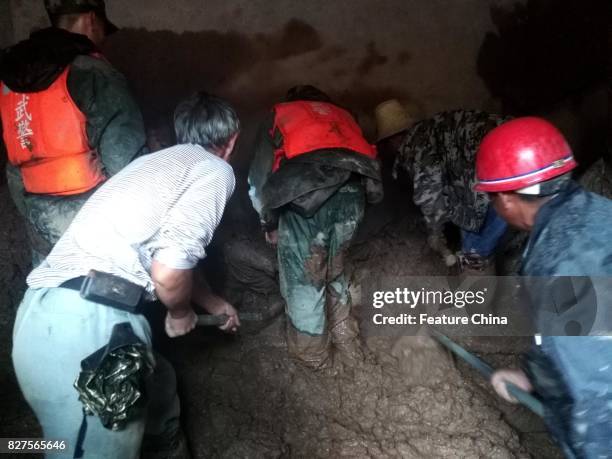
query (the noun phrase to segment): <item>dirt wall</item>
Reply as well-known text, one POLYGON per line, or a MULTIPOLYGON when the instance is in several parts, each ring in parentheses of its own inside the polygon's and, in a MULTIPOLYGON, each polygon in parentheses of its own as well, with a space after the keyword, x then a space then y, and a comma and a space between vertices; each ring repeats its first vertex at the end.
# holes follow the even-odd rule
MULTIPOLYGON (((485 35, 495 30, 487 4, 507 4, 511 2, 470 0, 456 1, 387 0, 382 2, 364 0, 295 2, 291 0, 265 0, 224 2, 217 0, 202 2, 179 0, 170 3, 162 0, 124 2, 109 0, 107 4, 108 15, 123 29, 109 40, 105 49, 107 56, 128 77, 150 125, 164 120, 180 98, 197 89, 206 89, 229 98, 247 121, 279 99, 291 85, 307 82, 319 85, 358 113, 368 133, 372 134, 373 124, 370 116, 374 106, 386 98, 397 96, 412 102, 425 114, 449 108, 466 107, 495 110, 499 107, 477 74, 477 54, 485 35)), ((41 2, 34 0, 11 0, 15 40, 24 39, 31 30, 48 24, 41 2)))

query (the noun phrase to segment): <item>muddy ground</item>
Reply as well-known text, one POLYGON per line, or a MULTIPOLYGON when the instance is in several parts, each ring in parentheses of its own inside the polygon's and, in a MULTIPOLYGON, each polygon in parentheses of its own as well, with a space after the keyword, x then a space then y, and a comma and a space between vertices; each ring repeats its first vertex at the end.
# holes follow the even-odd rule
MULTIPOLYGON (((355 366, 336 365, 331 370, 315 373, 295 365, 287 357, 284 339, 285 320, 282 315, 265 327, 247 327, 239 336, 231 337, 200 328, 187 337, 171 340, 160 333, 160 313, 152 313, 157 346, 174 364, 178 374, 185 428, 194 457, 243 458, 287 457, 524 458, 560 458, 541 422, 527 410, 499 401, 481 378, 426 337, 372 338, 366 342, 372 354, 369 362, 355 366)), ((428 251, 416 211, 400 193, 398 198, 371 209, 351 252, 350 269, 355 279, 397 273, 420 275, 446 274, 444 266, 428 251)), ((0 210, 3 215, 0 232, 1 263, 0 268, 0 398, 2 405, 0 437, 39 437, 39 427, 17 389, 10 362, 10 339, 16 302, 20 297, 27 268, 27 254, 24 231, 3 185, 0 189, 0 210)), ((240 189, 229 210, 207 267, 215 283, 244 307, 266 307, 278 300, 275 282, 261 281, 252 289, 238 282, 222 250, 229 241, 247 240, 252 250, 260 250, 269 258, 247 204, 244 189, 240 189)), ((527 346, 525 340, 478 338, 465 343, 495 366, 516 364, 518 354, 527 346)))

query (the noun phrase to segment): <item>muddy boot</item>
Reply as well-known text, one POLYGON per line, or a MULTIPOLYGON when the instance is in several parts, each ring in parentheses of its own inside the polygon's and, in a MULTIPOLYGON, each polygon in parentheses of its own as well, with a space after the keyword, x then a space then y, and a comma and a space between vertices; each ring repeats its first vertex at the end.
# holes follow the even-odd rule
POLYGON ((329 338, 327 334, 321 335, 311 335, 300 332, 288 322, 287 329, 287 346, 289 357, 297 363, 313 370, 321 370, 331 366, 330 353, 329 338))
POLYGON ((141 454, 141 459, 191 459, 192 457, 187 444, 187 440, 181 427, 173 435, 144 435, 143 440, 141 454))
POLYGON ((332 343, 334 350, 334 359, 349 365, 363 363, 365 359, 365 355, 359 337, 359 330, 357 321, 348 313, 342 309, 350 310, 350 306, 342 305, 343 307, 330 308, 329 315, 330 332, 332 343), (337 321, 338 317, 336 317, 339 312, 343 320, 337 321))
POLYGON ((344 275, 340 274, 328 285, 326 308, 329 331, 334 351, 334 359, 348 365, 353 365, 365 362, 365 357, 359 337, 359 327, 355 318, 351 316, 351 309, 352 299, 344 275))
POLYGON ((366 361, 366 354, 359 339, 356 338, 350 341, 338 343, 334 343, 334 359, 338 362, 350 366, 360 365, 366 361))
POLYGON ((462 274, 466 276, 496 276, 495 260, 495 256, 484 257, 474 253, 464 254, 466 253, 459 253, 458 256, 462 274))

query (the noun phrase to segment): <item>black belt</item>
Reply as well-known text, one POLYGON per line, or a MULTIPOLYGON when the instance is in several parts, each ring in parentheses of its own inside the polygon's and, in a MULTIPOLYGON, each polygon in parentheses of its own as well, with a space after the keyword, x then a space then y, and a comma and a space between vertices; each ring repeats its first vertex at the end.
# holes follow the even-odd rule
POLYGON ((59 285, 60 288, 65 288, 73 290, 80 291, 83 283, 86 278, 86 276, 78 276, 80 277, 73 278, 66 281, 59 285))
POLYGON ((142 313, 142 307, 145 302, 143 298, 144 288, 115 275, 91 270, 87 276, 81 276, 70 279, 62 283, 59 287, 79 291, 82 298, 101 304, 121 310, 137 314, 142 313))

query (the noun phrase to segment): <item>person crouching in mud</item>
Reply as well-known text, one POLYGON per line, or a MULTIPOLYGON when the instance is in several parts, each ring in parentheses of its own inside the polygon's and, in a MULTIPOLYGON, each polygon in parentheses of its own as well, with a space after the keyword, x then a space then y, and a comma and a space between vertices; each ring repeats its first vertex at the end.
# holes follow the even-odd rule
POLYGON ((287 304, 288 321, 287 342, 290 356, 308 367, 319 369, 330 365, 332 348, 340 359, 350 362, 363 361, 364 355, 358 337, 359 333, 357 321, 351 315, 351 303, 343 259, 362 219, 366 200, 373 203, 382 200, 382 185, 376 149, 365 140, 357 123, 347 111, 335 105, 325 93, 311 86, 300 86, 290 89, 284 102, 275 105, 269 118, 263 123, 256 141, 254 158, 249 173, 250 194, 253 205, 260 216, 262 227, 268 241, 278 245, 279 272, 281 293, 287 304))

